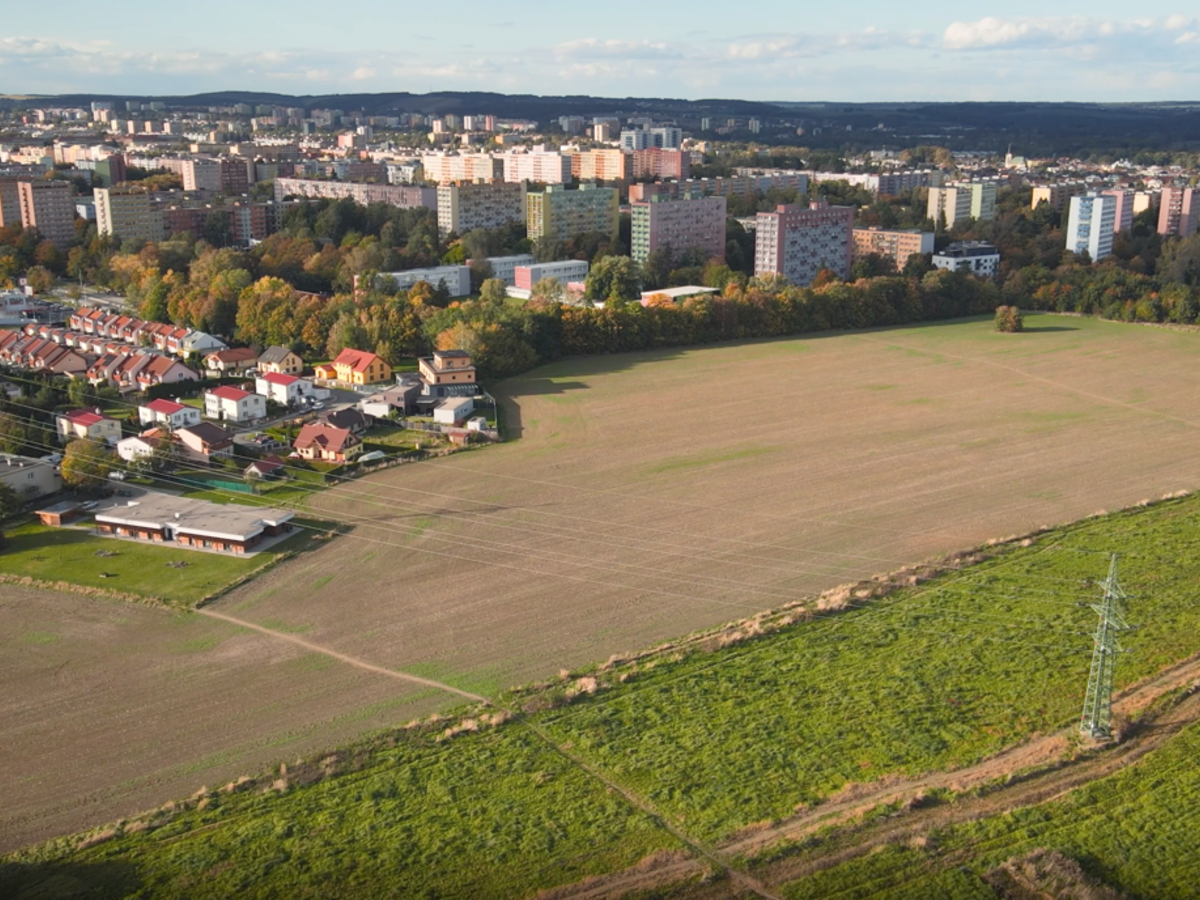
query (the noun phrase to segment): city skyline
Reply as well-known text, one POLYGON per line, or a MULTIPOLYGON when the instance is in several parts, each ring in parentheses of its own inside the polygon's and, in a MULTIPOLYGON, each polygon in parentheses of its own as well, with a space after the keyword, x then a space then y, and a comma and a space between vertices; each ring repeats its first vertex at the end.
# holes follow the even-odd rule
POLYGON ((491 90, 511 93, 655 96, 686 98, 727 97, 767 101, 835 100, 1189 100, 1200 96, 1200 17, 1156 4, 1137 17, 1114 2, 1056 4, 1052 17, 1031 1, 1007 4, 1004 16, 987 16, 981 8, 938 2, 922 6, 920 16, 872 1, 815 18, 799 9, 771 11, 769 32, 760 19, 733 19, 728 8, 706 0, 687 4, 674 0, 646 8, 625 0, 611 0, 605 16, 586 19, 574 10, 517 18, 479 0, 463 0, 455 7, 478 28, 460 32, 442 30, 413 4, 362 4, 352 25, 317 26, 331 10, 308 0, 291 5, 285 18, 274 7, 246 8, 221 2, 204 7, 205 16, 189 16, 187 31, 144 0, 124 4, 117 23, 87 14, 81 3, 68 0, 51 28, 33 7, 8 12, 5 37, 0 37, 0 81, 11 94, 110 93, 169 95, 219 90, 257 90, 296 94, 353 93, 383 91, 491 90))

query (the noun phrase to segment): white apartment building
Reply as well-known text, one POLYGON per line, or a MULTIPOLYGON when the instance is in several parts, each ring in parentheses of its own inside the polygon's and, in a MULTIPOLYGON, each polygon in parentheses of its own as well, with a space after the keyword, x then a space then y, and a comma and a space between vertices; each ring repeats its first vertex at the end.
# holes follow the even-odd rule
POLYGON ((933 255, 932 262, 935 268, 969 273, 981 278, 993 278, 998 271, 1000 256, 993 244, 982 241, 953 242, 940 252, 933 255))
POLYGON ((535 147, 532 151, 524 153, 512 152, 503 155, 503 181, 512 183, 525 182, 548 184, 566 184, 572 181, 571 164, 571 157, 555 151, 547 151, 542 147, 535 147))
POLYGON ((502 280, 506 285, 510 286, 514 285, 515 269, 519 266, 526 266, 533 265, 536 261, 532 254, 518 254, 509 256, 489 257, 481 261, 490 264, 492 273, 491 277, 502 280))
POLYGON ((1113 195, 1090 193, 1071 197, 1066 232, 1066 249, 1079 255, 1086 251, 1094 262, 1112 254, 1118 200, 1113 195))
POLYGON ((941 187, 931 187, 928 192, 927 217, 937 224, 943 215, 947 229, 963 219, 992 220, 995 214, 996 182, 960 182, 941 187))
POLYGON ((388 278, 393 279, 400 290, 409 290, 419 282, 425 282, 435 288, 444 287, 450 297, 458 297, 467 296, 471 293, 470 270, 468 266, 450 265, 385 273, 379 273, 377 279, 388 278))

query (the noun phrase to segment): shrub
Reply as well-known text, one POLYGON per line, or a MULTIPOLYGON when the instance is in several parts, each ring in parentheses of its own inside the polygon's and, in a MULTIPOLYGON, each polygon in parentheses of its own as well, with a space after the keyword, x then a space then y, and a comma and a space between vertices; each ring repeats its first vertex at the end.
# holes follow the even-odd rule
POLYGON ((1019 332, 1023 330, 1023 318, 1019 307, 1005 305, 997 308, 995 318, 995 326, 997 331, 1007 333, 1019 332))

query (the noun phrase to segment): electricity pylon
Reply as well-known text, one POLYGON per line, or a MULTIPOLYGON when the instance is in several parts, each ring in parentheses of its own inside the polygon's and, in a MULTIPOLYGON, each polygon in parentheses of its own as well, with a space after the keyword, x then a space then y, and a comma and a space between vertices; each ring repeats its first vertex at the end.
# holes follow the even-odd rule
POLYGON ((1102 601, 1091 606, 1099 616, 1099 623, 1094 638, 1094 649, 1086 696, 1079 729, 1099 741, 1111 739, 1113 676, 1115 656, 1121 649, 1117 641, 1117 633, 1128 628, 1123 616, 1122 606, 1126 597, 1117 580, 1117 554, 1112 554, 1108 578, 1102 584, 1104 595, 1102 601))

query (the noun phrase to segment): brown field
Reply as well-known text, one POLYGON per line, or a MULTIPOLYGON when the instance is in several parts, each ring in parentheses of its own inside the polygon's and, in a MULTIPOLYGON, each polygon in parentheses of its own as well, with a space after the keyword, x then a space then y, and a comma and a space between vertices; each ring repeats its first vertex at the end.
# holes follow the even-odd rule
MULTIPOLYGON (((498 447, 386 471, 327 493, 312 505, 355 525, 353 533, 287 563, 219 601, 213 609, 369 662, 486 694, 755 612, 835 585, 984 541, 1198 486, 1200 335, 1064 317, 1030 316, 1030 333, 999 336, 986 321, 565 361, 506 383, 507 421, 523 438, 498 447)), ((4 586, 0 605, 0 769, 0 849, 130 812, 419 714, 454 701, 225 622, 4 586)))
POLYGON ((440 698, 288 644, 211 619, 152 607, 0 584, 0 852, 146 809, 300 756, 429 711, 440 698))

